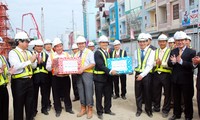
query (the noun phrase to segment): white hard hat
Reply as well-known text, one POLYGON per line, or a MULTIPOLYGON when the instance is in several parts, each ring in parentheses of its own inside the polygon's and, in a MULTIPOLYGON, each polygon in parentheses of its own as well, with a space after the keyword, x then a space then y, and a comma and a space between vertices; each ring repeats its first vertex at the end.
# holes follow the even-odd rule
POLYGON ((52 43, 52 47, 54 47, 59 44, 62 44, 61 40, 59 39, 61 38, 54 38, 53 42, 52 43))
POLYGON ((168 39, 168 42, 175 42, 174 38, 172 37, 168 39))
POLYGON ((186 39, 187 37, 186 33, 182 31, 177 31, 174 35, 174 39, 177 40, 186 39))
POLYGON ((103 35, 99 37, 99 42, 109 42, 108 37, 107 37, 104 35, 103 35))
POLYGON ((147 34, 143 33, 140 33, 137 40, 140 41, 147 41, 148 39, 148 38, 147 34))
POLYGON ((35 40, 31 40, 33 41, 30 41, 28 45, 31 46, 35 46, 35 43, 38 41, 35 40))
POLYGON ((72 47, 72 49, 78 49, 78 48, 77 44, 73 44, 72 47))
POLYGON ((94 46, 94 44, 91 40, 88 44, 89 47, 94 46))
POLYGON ((27 33, 23 32, 18 32, 17 34, 16 32, 15 39, 17 41, 21 39, 22 40, 26 40, 30 41, 29 37, 28 37, 27 33))
POLYGON ((50 39, 46 39, 44 42, 44 46, 46 44, 52 44, 52 41, 50 39))
POLYGON ((158 41, 164 41, 168 40, 167 36, 165 34, 161 34, 158 38, 158 41))
POLYGON ((152 40, 152 36, 148 33, 146 33, 147 37, 147 38, 152 40))
POLYGON ((83 36, 80 36, 76 39, 76 43, 82 43, 86 42, 86 40, 83 36))
POLYGON ((119 40, 115 40, 113 43, 114 46, 120 44, 121 44, 119 40))
POLYGON ((188 41, 189 39, 191 42, 191 37, 187 35, 186 39, 187 38, 188 41))
POLYGON ((0 43, 5 43, 2 38, 1 36, 0 39, 0 43))
POLYGON ((35 46, 38 45, 39 46, 43 46, 44 44, 42 40, 40 39, 36 40, 35 41, 35 46))

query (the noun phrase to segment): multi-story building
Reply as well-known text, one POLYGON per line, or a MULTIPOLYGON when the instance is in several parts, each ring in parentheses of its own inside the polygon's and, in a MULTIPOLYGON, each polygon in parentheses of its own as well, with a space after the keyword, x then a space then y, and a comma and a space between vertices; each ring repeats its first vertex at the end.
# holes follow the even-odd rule
POLYGON ((109 6, 116 0, 96 0, 96 8, 100 9, 99 10, 96 15, 96 34, 97 38, 101 35, 105 35, 109 37, 110 36, 109 33, 109 25, 110 21, 109 14, 108 10, 109 12, 109 6))
POLYGON ((158 35, 162 33, 164 33, 168 35, 169 36, 173 36, 174 33, 178 30, 182 30, 184 29, 181 24, 182 12, 185 11, 185 2, 182 1, 184 0, 144 0, 142 1, 143 9, 143 27, 142 31, 150 33, 154 37, 157 39, 158 35))

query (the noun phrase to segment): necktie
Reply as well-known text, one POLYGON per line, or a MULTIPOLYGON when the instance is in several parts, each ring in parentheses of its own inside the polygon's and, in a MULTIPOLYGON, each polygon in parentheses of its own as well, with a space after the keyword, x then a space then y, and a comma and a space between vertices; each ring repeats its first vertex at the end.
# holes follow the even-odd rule
POLYGON ((80 51, 79 57, 81 58, 83 51, 80 51))
POLYGON ((159 59, 162 60, 164 52, 164 50, 160 49, 159 55, 159 59))
POLYGON ((181 56, 183 51, 182 49, 179 49, 179 56, 181 56))
POLYGON ((144 50, 141 50, 141 60, 143 63, 144 57, 144 50))
POLYGON ((39 52, 37 57, 38 59, 38 63, 39 65, 41 61, 40 54, 39 52))
POLYGON ((26 62, 28 59, 26 52, 26 51, 21 52, 23 53, 24 59, 26 62))

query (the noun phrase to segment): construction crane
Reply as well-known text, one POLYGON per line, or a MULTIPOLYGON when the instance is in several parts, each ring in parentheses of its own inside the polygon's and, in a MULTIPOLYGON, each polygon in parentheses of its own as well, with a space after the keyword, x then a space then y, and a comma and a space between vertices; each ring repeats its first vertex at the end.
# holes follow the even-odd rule
POLYGON ((34 27, 32 28, 30 28, 29 32, 29 36, 30 38, 30 34, 32 30, 36 30, 37 36, 38 39, 42 39, 43 41, 43 38, 39 30, 38 25, 34 16, 32 13, 25 13, 27 14, 23 14, 22 17, 22 23, 21 30, 25 31, 24 30, 24 17, 29 15, 30 17, 31 15, 31 19, 32 17, 34 27))
POLYGON ((7 13, 8 7, 6 3, 6 2, 1 1, 0 4, 0 36, 3 40, 3 44, 0 45, 0 54, 6 56, 6 57, 8 56, 8 52, 10 51, 12 47, 11 44, 15 42, 14 41, 10 36, 8 32, 9 32, 10 29, 12 33, 12 28, 10 23, 9 21, 9 17, 7 13))

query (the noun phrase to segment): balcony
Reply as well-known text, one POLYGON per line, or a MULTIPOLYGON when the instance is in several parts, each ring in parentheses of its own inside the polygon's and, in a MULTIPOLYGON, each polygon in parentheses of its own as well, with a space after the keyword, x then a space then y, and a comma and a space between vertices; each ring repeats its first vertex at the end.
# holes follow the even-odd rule
POLYGON ((145 30, 146 28, 146 32, 158 31, 157 30, 157 25, 155 24, 151 24, 147 26, 146 26, 145 30))
POLYGON ((102 30, 108 30, 109 28, 109 27, 108 23, 106 23, 102 25, 102 30))
POLYGON ((158 30, 160 31, 164 31, 168 30, 168 24, 166 23, 160 23, 158 26, 158 30))
POLYGON ((126 15, 125 14, 123 15, 119 14, 119 20, 122 21, 126 21, 126 15))
POLYGON ((153 9, 155 9, 156 5, 156 0, 151 0, 148 4, 147 2, 145 6, 144 4, 146 10, 149 11, 153 9))
POLYGON ((121 34, 120 39, 124 39, 128 38, 127 34, 121 34))

